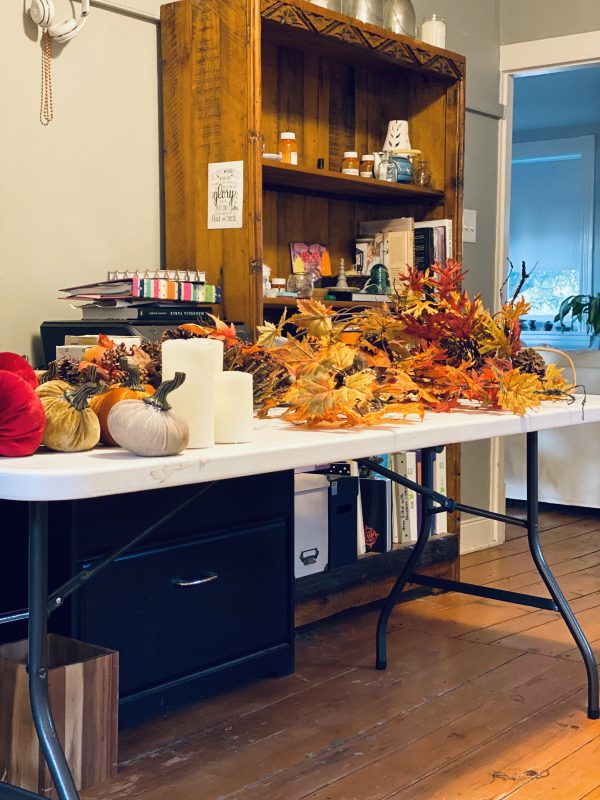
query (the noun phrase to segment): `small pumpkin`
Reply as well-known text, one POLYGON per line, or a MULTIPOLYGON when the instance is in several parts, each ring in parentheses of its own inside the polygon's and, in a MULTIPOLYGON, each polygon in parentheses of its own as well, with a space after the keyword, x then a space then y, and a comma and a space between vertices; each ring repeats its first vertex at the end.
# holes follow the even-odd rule
POLYGON ((177 372, 172 380, 163 381, 153 396, 140 400, 124 400, 113 406, 108 415, 108 427, 111 435, 118 445, 137 455, 144 456, 160 456, 175 455, 186 448, 189 440, 189 430, 187 421, 172 411, 167 399, 168 394, 179 387, 185 381, 185 373, 177 372))
POLYGON ((88 362, 99 363, 103 358, 107 351, 116 348, 115 342, 106 334, 100 334, 99 337, 98 344, 92 346, 86 350, 83 356, 83 361, 88 362))
POLYGON ((105 390, 106 384, 86 383, 79 387, 72 387, 62 381, 53 380, 39 386, 37 392, 45 411, 46 417, 46 429, 42 443, 50 449, 65 452, 77 452, 91 449, 100 441, 100 424, 96 415, 88 404, 89 398, 105 390))
POLYGON ((28 383, 33 390, 38 386, 38 379, 34 370, 26 359, 12 352, 0 352, 0 370, 14 373, 18 375, 28 383))
POLYGON ((128 375, 125 382, 110 386, 106 392, 92 397, 88 404, 97 415, 100 423, 101 433, 101 441, 105 444, 113 446, 117 444, 110 433, 107 422, 110 411, 117 403, 126 400, 140 400, 153 395, 156 391, 150 384, 140 384, 140 371, 135 365, 131 364, 127 358, 123 357, 119 362, 120 368, 128 375))
POLYGON ((15 372, 0 370, 0 456, 17 457, 28 456, 34 453, 42 442, 46 423, 44 409, 41 401, 29 383, 15 372))

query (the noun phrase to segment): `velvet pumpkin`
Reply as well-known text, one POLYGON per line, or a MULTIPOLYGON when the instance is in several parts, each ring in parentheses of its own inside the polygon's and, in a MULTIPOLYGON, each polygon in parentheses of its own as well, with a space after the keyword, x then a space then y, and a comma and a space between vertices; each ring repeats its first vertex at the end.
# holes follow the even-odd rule
POLYGON ((88 398, 106 389, 106 384, 86 383, 79 387, 74 388, 62 381, 51 380, 37 388, 37 393, 40 398, 46 414, 46 429, 42 443, 50 449, 65 452, 77 452, 91 449, 100 441, 100 426, 97 416, 88 404, 88 398))
POLYGON ((23 357, 11 352, 0 352, 0 370, 11 372, 17 374, 29 384, 34 390, 38 384, 38 379, 33 368, 23 357))
POLYGON ((129 362, 127 358, 122 358, 119 363, 120 367, 127 375, 126 381, 120 384, 110 385, 106 392, 90 398, 89 405, 97 415, 100 423, 101 435, 101 441, 105 444, 113 446, 117 444, 108 429, 108 416, 112 408, 119 402, 126 400, 140 400, 153 395, 156 391, 150 384, 140 384, 140 373, 138 368, 129 362))
POLYGON ((45 428, 45 414, 41 401, 29 383, 14 372, 0 370, 0 456, 16 457, 32 455, 42 442, 45 428))
POLYGON ((108 417, 108 425, 112 436, 118 445, 138 455, 145 456, 160 456, 175 455, 186 448, 189 440, 189 428, 186 420, 174 413, 167 401, 168 393, 179 387, 185 379, 185 374, 177 372, 172 380, 163 381, 154 395, 143 400, 125 400, 115 405, 111 410, 108 417))

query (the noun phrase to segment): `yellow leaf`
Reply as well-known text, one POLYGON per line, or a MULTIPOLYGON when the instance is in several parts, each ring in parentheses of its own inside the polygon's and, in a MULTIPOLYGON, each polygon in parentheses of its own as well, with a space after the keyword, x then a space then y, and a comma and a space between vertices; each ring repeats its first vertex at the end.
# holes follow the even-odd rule
POLYGON ((266 348, 270 348, 275 347, 277 338, 282 337, 283 327, 286 321, 287 311, 286 307, 277 325, 268 321, 263 325, 256 326, 259 333, 257 344, 266 348))
POLYGON ((290 323, 301 329, 307 330, 308 334, 318 339, 330 337, 332 330, 332 322, 333 310, 317 300, 298 300, 297 305, 300 313, 294 314, 289 320, 290 323))
POLYGON ((370 370, 366 369, 345 377, 343 388, 340 390, 344 401, 352 406, 359 405, 366 403, 373 397, 372 387, 375 379, 375 374, 370 370))
POLYGON ((353 365, 357 351, 353 348, 338 342, 329 347, 323 354, 322 359, 325 362, 335 370, 344 371, 348 370, 353 365))
POLYGON ((546 369, 545 376, 543 380, 543 387, 545 391, 557 392, 556 391, 568 393, 573 387, 573 385, 568 383, 565 377, 564 377, 562 368, 558 368, 555 364, 547 364, 546 369))
POLYGON ((496 321, 489 316, 481 317, 481 323, 485 332, 485 337, 481 343, 479 351, 483 354, 492 354, 501 358, 509 358, 513 350, 513 341, 505 332, 502 324, 499 325, 496 321))
POLYGON ((334 409, 338 398, 335 380, 325 370, 318 370, 309 374, 301 376, 288 391, 285 398, 286 401, 303 409, 303 413, 306 418, 325 415, 329 411, 334 409))
POLYGON ((316 368, 320 366, 320 360, 317 353, 306 339, 298 340, 288 334, 286 347, 276 351, 276 355, 285 365, 291 373, 295 375, 308 368, 316 368))
POLYGON ((540 405, 540 394, 542 390, 541 382, 536 374, 523 373, 518 369, 513 369, 501 376, 499 385, 498 400, 500 407, 521 416, 530 408, 534 408, 540 405))

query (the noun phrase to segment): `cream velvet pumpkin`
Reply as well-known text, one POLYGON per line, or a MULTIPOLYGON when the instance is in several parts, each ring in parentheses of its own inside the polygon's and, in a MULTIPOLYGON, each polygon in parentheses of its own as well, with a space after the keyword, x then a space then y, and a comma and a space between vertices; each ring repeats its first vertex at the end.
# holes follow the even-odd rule
POLYGON ((110 434, 118 445, 137 455, 144 456, 165 456, 178 454, 187 447, 189 436, 188 424, 183 418, 172 411, 166 399, 168 394, 182 384, 185 377, 184 373, 176 373, 173 380, 163 382, 153 396, 140 400, 124 400, 115 405, 110 411, 107 422, 110 434))

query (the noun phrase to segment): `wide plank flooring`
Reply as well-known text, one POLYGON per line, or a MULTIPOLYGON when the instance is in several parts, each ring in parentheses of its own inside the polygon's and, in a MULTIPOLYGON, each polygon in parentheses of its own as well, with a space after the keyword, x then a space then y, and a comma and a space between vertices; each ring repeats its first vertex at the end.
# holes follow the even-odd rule
MULTIPOLYGON (((144 800, 455 800, 548 800, 600 800, 600 722, 586 719, 585 673, 579 654, 562 621, 555 613, 454 594, 415 598, 396 607, 390 625, 388 671, 378 673, 373 666, 373 639, 377 610, 372 608, 347 613, 298 631, 296 674, 284 678, 260 681, 121 733, 119 777, 81 795, 86 800, 133 798, 144 800)), ((545 554, 600 660, 600 513, 552 510, 542 513, 542 542, 545 554)), ((462 557, 462 575, 467 581, 540 594, 546 593, 530 559, 522 528, 509 528, 504 546, 462 557)))

